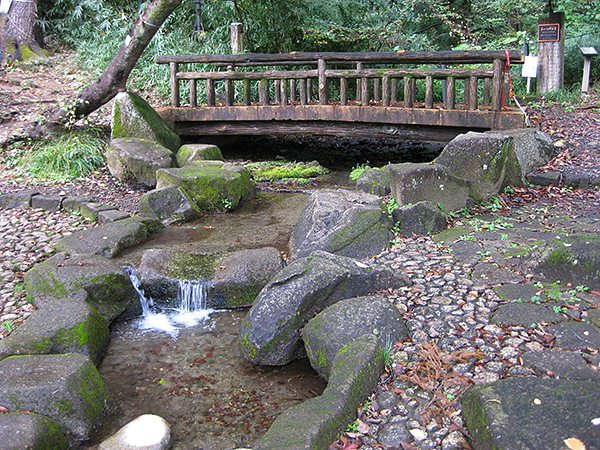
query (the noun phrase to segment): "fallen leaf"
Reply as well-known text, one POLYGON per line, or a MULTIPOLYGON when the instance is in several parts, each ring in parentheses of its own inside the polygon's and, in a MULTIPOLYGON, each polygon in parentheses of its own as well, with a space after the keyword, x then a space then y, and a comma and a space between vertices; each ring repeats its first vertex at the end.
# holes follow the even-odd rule
POLYGON ((586 450, 585 444, 583 442, 576 438, 572 438, 564 440, 564 442, 570 450, 586 450))

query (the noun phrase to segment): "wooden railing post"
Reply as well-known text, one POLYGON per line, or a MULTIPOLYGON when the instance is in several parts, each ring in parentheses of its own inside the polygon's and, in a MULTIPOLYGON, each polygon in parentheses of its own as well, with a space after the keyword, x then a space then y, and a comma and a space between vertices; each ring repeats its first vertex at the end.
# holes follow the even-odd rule
POLYGON ((274 81, 274 93, 275 97, 274 98, 274 102, 277 104, 282 104, 281 99, 281 81, 283 81, 278 79, 274 81))
POLYGON ((303 78, 301 79, 300 80, 300 104, 305 106, 308 102, 307 101, 307 80, 303 78))
MULTIPOLYGON (((359 77, 356 82, 356 101, 361 102, 361 98, 363 79, 362 81, 359 77)), ((364 63, 360 62, 359 61, 356 65, 356 70, 361 72, 364 68, 364 63)))
POLYGON ((207 104, 209 107, 213 107, 216 105, 215 96, 215 84, 213 79, 206 79, 206 92, 207 104))
POLYGON ((469 109, 472 110, 477 110, 478 108, 478 81, 477 77, 473 76, 469 79, 470 86, 470 90, 469 109))
POLYGON ((390 106, 391 97, 390 88, 390 77, 388 76, 384 76, 382 82, 382 106, 386 107, 390 106))
POLYGON ((282 79, 280 83, 280 104, 283 105, 287 105, 288 101, 287 96, 287 83, 285 79, 282 79))
POLYGON ((364 106, 369 106, 370 101, 369 90, 369 82, 368 78, 364 77, 361 81, 361 105, 364 106))
POLYGON ((381 101, 382 93, 381 91, 382 87, 381 78, 377 77, 379 78, 375 78, 374 83, 374 100, 375 102, 379 102, 381 101))
POLYGON ((346 78, 340 78, 340 103, 342 106, 346 106, 348 101, 347 80, 346 78))
POLYGON ((491 80, 490 78, 486 78, 484 79, 483 98, 483 104, 486 105, 490 105, 490 96, 491 84, 491 80))
MULTIPOLYGON (((226 106, 232 106, 234 101, 234 89, 232 80, 227 79, 229 80, 225 80, 225 102, 224 102, 226 106)), ((232 73, 233 73, 233 65, 232 67, 231 65, 227 67, 227 72, 232 73)))
POLYGON ((328 81, 326 75, 327 62, 323 59, 321 57, 318 61, 318 80, 319 100, 319 104, 324 105, 328 104, 328 81))
POLYGON ((190 105, 193 107, 197 107, 197 81, 197 79, 190 80, 190 105))
POLYGON ((296 102, 297 96, 296 80, 297 79, 294 78, 290 79, 290 101, 293 105, 296 102))
POLYGON ((170 62, 170 73, 171 95, 171 107, 180 107, 179 92, 179 81, 177 77, 177 73, 179 70, 179 64, 175 62, 170 62))
POLYGON ((244 79, 243 82, 244 95, 243 96, 244 98, 243 102, 245 106, 247 106, 251 105, 251 84, 249 79, 244 79))
POLYGON ((452 110, 455 109, 455 78, 449 75, 446 79, 446 109, 452 110))
POLYGON ((432 109, 433 107, 433 78, 430 76, 426 76, 425 82, 426 86, 425 105, 426 109, 432 109))
POLYGON ((492 104, 491 106, 493 111, 500 111, 502 107, 503 74, 503 66, 504 62, 500 59, 495 59, 493 63, 492 95, 492 104))
POLYGON ((259 84, 259 101, 261 105, 265 106, 269 105, 270 101, 269 96, 269 84, 267 79, 265 78, 261 78, 259 84))
POLYGON ((412 84, 412 80, 411 77, 404 77, 404 107, 408 108, 412 108, 413 104, 412 84))
POLYGON ((398 79, 396 78, 392 78, 391 83, 391 96, 390 101, 392 105, 396 104, 398 101, 398 79))

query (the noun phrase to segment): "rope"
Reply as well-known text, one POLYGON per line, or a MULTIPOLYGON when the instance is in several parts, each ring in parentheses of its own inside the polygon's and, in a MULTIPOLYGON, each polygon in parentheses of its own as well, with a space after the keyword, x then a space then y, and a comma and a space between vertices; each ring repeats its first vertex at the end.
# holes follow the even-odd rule
MULTIPOLYGON (((513 99, 519 108, 525 116, 525 123, 527 127, 530 126, 529 119, 526 112, 519 102, 513 91, 513 84, 511 72, 509 50, 505 49, 506 58, 507 58, 506 62, 504 66, 503 80, 508 68, 509 84, 510 88, 509 93, 509 97, 513 99)), ((505 110, 508 110, 508 108, 504 106, 504 88, 502 91, 502 105, 505 110)))
POLYGON ((151 27, 156 28, 160 28, 160 26, 153 24, 144 20, 142 16, 143 15, 140 15, 139 20, 139 24, 143 23, 151 27))

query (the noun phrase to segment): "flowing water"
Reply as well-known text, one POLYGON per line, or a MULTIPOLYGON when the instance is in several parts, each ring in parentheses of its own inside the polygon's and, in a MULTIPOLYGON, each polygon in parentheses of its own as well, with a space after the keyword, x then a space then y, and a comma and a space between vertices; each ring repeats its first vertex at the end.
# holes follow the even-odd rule
MULTIPOLYGON (((247 311, 214 311, 205 309, 206 286, 200 281, 181 284, 178 304, 171 310, 157 311, 152 299, 146 299, 142 292, 144 315, 138 319, 114 324, 110 344, 99 370, 108 388, 121 410, 111 425, 99 437, 100 441, 141 414, 156 414, 166 419, 172 427, 173 450, 226 450, 251 447, 263 435, 279 414, 297 404, 322 393, 326 383, 312 370, 307 360, 297 361, 282 367, 266 367, 254 366, 241 357, 238 346, 238 328, 247 311)), ((273 246, 286 253, 288 240, 308 193, 282 194, 259 192, 255 198, 233 213, 208 215, 197 221, 166 229, 155 234, 149 242, 124 254, 117 262, 125 266, 137 266, 145 249, 166 248, 191 252, 210 253, 273 246)), ((322 187, 347 187, 347 173, 338 178, 336 174, 321 179, 322 187)))

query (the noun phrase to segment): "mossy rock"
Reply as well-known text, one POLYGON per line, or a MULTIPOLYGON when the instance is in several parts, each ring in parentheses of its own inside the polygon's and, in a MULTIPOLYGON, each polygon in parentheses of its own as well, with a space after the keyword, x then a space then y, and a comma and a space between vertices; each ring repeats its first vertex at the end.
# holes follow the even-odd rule
POLYGON ((112 128, 111 139, 126 138, 140 138, 154 141, 165 147, 173 152, 177 152, 181 145, 181 141, 179 137, 150 105, 137 94, 126 92, 120 92, 115 98, 113 108, 111 127, 112 128))
POLYGON ((111 412, 115 411, 115 405, 96 368, 88 358, 79 354, 62 354, 56 355, 13 356, 0 361, 0 404, 11 411, 27 411, 49 417, 63 428, 73 440, 87 440, 100 427, 111 412))
POLYGON ((208 144, 185 144, 181 146, 176 155, 178 167, 183 167, 194 162, 198 161, 211 160, 224 161, 224 159, 221 150, 216 145, 208 144))
POLYGON ((50 418, 37 414, 21 412, 8 413, 0 414, 0 442, 3 450, 64 450, 68 448, 67 440, 60 426, 50 418))
POLYGON ((196 162, 181 168, 162 169, 157 172, 157 189, 173 186, 177 186, 201 211, 222 211, 235 209, 241 201, 248 199, 254 194, 255 187, 248 171, 243 168, 216 161, 196 162))

